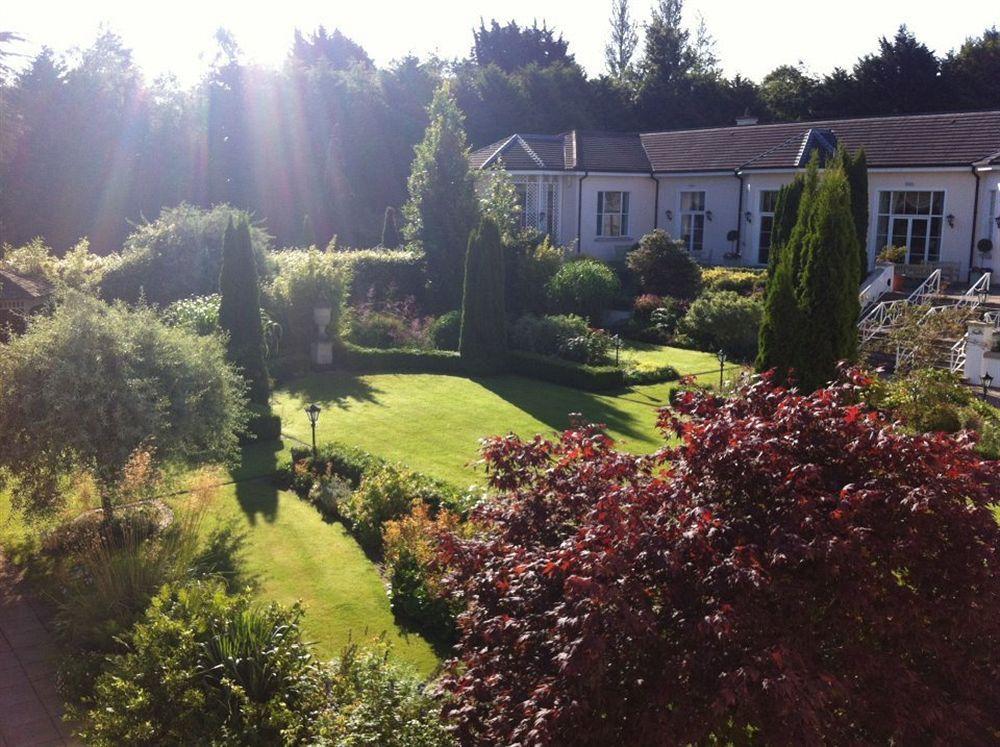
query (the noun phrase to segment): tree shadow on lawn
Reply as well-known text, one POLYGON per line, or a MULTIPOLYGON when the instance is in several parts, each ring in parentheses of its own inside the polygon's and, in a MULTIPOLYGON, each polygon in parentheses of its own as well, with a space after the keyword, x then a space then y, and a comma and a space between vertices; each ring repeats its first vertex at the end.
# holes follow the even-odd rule
POLYGON ((248 444, 242 448, 240 465, 231 471, 231 476, 235 483, 235 492, 237 500, 251 525, 256 525, 258 515, 267 523, 273 523, 277 516, 278 502, 278 490, 273 478, 278 462, 278 455, 283 451, 283 443, 280 439, 274 441, 248 444))
POLYGON ((383 391, 374 387, 367 381, 350 372, 333 370, 328 372, 315 373, 290 382, 282 388, 285 392, 306 402, 314 402, 327 407, 347 408, 352 402, 368 402, 379 405, 378 395, 383 391))
POLYGON ((666 399, 627 390, 620 390, 621 396, 613 392, 599 394, 553 384, 540 382, 517 376, 477 378, 477 383, 559 433, 570 426, 569 413, 581 413, 586 422, 601 423, 619 436, 649 444, 660 441, 653 427, 656 420, 656 408, 667 404, 666 399), (617 401, 630 401, 643 406, 641 412, 635 413, 618 406, 617 401))

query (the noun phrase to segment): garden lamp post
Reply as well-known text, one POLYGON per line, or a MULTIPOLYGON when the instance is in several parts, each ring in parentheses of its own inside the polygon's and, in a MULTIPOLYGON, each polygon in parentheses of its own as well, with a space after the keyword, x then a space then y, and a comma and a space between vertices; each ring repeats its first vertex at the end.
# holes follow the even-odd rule
POLYGON ((310 421, 312 436, 312 452, 314 461, 317 457, 316 432, 316 426, 321 409, 317 404, 313 403, 305 409, 305 411, 310 421))
POLYGON ((615 363, 616 367, 619 366, 619 356, 621 345, 621 339, 620 335, 616 334, 613 338, 613 342, 615 347, 615 363))
POLYGON ((719 362, 720 368, 720 379, 719 388, 721 394, 724 382, 724 368, 726 361, 726 355, 724 350, 720 349, 717 353, 717 358, 719 362))
POLYGON ((989 397, 989 390, 991 387, 993 380, 993 376, 987 372, 982 376, 981 381, 982 388, 984 400, 989 397))

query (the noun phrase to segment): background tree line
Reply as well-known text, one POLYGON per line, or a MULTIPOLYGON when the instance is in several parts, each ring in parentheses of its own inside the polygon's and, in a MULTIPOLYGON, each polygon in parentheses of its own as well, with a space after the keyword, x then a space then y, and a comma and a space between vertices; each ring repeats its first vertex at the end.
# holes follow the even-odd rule
POLYGON ((146 81, 119 36, 104 30, 90 47, 66 58, 45 48, 18 71, 11 70, 17 37, 0 31, 0 241, 19 245, 39 235, 61 252, 86 235, 98 253, 118 249, 133 223, 183 201, 205 206, 226 202, 262 217, 279 245, 327 243, 335 234, 342 245, 374 245, 380 241, 385 207, 403 205, 413 152, 428 123, 427 106, 441 79, 450 78, 473 148, 493 142, 515 131, 556 132, 569 129, 652 130, 729 124, 746 111, 765 121, 954 110, 1000 108, 1000 32, 992 27, 940 58, 904 27, 852 65, 818 77, 798 65, 781 65, 758 82, 722 74, 711 35, 703 22, 686 23, 682 0, 658 0, 650 20, 640 28, 627 0, 612 0, 605 73, 587 76, 561 35, 545 25, 490 22, 473 29, 473 45, 467 58, 451 61, 405 57, 379 69, 361 46, 336 31, 295 32, 286 63, 278 70, 245 64, 235 38, 220 29, 215 58, 200 83, 187 89, 170 77, 146 81))

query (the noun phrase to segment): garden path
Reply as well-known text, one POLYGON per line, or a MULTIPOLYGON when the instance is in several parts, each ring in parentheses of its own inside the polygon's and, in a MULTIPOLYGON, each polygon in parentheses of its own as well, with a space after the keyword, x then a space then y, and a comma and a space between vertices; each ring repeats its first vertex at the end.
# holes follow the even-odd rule
POLYGON ((57 652, 52 635, 46 626, 47 614, 26 592, 21 574, 0 554, 0 747, 10 747, 77 744, 63 720, 63 702, 56 692, 55 679, 57 652))

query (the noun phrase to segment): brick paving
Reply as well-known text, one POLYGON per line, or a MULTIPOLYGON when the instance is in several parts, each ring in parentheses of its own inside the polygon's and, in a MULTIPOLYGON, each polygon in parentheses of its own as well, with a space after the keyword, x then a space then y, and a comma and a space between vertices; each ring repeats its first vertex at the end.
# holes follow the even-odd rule
POLYGON ((52 637, 45 624, 47 617, 44 610, 25 593, 21 577, 0 557, 0 747, 23 747, 49 745, 77 745, 63 719, 63 704, 55 689, 57 654, 52 637))

